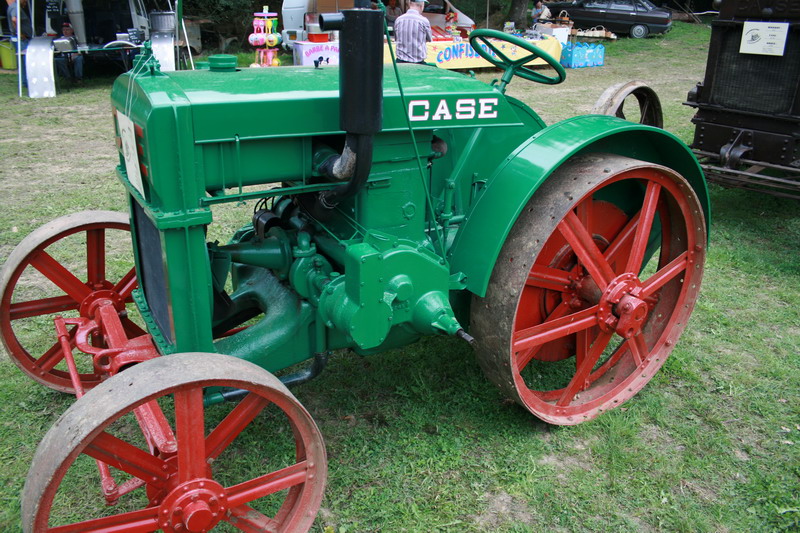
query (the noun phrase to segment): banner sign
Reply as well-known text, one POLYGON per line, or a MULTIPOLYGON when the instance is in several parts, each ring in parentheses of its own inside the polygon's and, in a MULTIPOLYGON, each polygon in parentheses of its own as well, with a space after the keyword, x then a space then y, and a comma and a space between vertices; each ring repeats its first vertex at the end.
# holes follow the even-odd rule
MULTIPOLYGON (((427 43, 427 55, 426 62, 445 69, 462 69, 485 68, 492 66, 489 62, 480 57, 467 40, 458 42, 450 41, 437 41, 427 43)), ((561 59, 561 45, 557 39, 551 36, 544 36, 544 39, 527 41, 551 55, 557 62, 561 59)), ((519 47, 506 42, 495 41, 496 45, 510 60, 516 60, 531 54, 531 53, 519 47)), ((388 45, 385 45, 384 59, 387 64, 391 61, 388 45)), ((545 65, 544 59, 535 59, 526 65, 545 65)))

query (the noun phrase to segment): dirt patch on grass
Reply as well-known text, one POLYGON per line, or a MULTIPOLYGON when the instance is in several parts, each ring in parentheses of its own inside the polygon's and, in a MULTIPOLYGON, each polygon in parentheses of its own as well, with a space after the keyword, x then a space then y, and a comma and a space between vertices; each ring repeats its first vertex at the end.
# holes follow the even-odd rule
POLYGON ((750 455, 743 451, 738 449, 734 449, 733 453, 736 458, 742 461, 750 461, 750 455))
POLYGON ((718 495, 712 488, 703 485, 695 481, 686 480, 682 480, 680 486, 680 492, 685 493, 689 491, 697 496, 702 500, 712 503, 718 501, 718 495))
POLYGON ((684 450, 685 446, 676 444, 675 440, 661 427, 654 425, 645 425, 640 432, 640 437, 643 442, 652 443, 656 444, 659 449, 679 452, 684 450))
POLYGON ((495 493, 490 493, 484 494, 484 499, 488 502, 485 511, 480 514, 471 517, 473 521, 480 531, 496 531, 506 524, 515 523, 531 524, 534 520, 534 515, 533 511, 529 509, 526 502, 514 497, 503 491, 495 493))
POLYGON ((588 456, 582 457, 576 455, 560 454, 551 454, 542 457, 537 462, 542 465, 552 466, 557 471, 571 471, 577 469, 584 469, 588 459, 588 456))

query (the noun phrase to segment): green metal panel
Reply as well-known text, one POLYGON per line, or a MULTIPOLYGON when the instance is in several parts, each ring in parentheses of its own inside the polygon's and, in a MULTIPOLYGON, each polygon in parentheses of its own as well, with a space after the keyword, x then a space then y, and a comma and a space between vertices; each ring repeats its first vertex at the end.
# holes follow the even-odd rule
MULTIPOLYGON (((141 137, 137 134, 142 172, 143 190, 139 191, 129 181, 124 164, 117 169, 121 180, 160 235, 163 250, 154 250, 148 244, 136 251, 137 268, 141 268, 141 250, 164 256, 169 317, 165 319, 172 331, 163 333, 174 340, 173 345, 162 349, 182 351, 214 351, 209 323, 212 315, 211 278, 204 228, 211 220, 210 210, 200 207, 198 199, 206 195, 205 185, 197 175, 195 144, 192 136, 193 122, 190 104, 174 86, 169 77, 157 74, 141 76, 132 81, 129 74, 118 79, 112 91, 112 101, 118 113, 123 113, 141 128, 141 137)), ((142 310, 145 315, 153 311, 149 308, 142 310)))
MULTIPOLYGON (((259 139, 340 133, 339 118, 338 68, 289 67, 278 69, 241 69, 233 72, 195 71, 172 72, 164 76, 169 82, 160 81, 159 89, 163 90, 165 99, 184 98, 190 102, 193 111, 195 140, 199 143, 229 142, 238 137, 242 141, 259 139)), ((498 91, 482 82, 450 71, 414 65, 400 65, 400 71, 405 96, 416 120, 412 122, 415 129, 433 129, 439 127, 496 127, 521 123, 515 111, 498 91), (481 103, 484 99, 489 106, 487 116, 481 117, 481 103), (459 111, 458 100, 464 100, 459 111)), ((387 70, 384 76, 384 109, 383 132, 407 130, 405 111, 393 73, 387 70)), ((151 80, 138 79, 141 84, 149 90, 151 80)))
POLYGON ((480 296, 484 296, 494 264, 507 235, 518 216, 530 198, 551 173, 572 156, 584 152, 609 152, 667 166, 682 174, 690 183, 702 202, 707 222, 711 216, 707 187, 700 167, 690 150, 673 135, 660 129, 645 126, 606 116, 592 115, 575 117, 546 128, 532 137, 509 156, 488 181, 466 214, 466 219, 459 231, 448 253, 451 271, 465 274, 467 289, 480 296))

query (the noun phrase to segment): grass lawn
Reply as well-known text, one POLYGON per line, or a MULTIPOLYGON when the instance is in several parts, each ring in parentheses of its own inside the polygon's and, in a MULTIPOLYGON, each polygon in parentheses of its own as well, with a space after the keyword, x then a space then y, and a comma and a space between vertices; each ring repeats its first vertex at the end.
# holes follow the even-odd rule
MULTIPOLYGON (((444 338, 428 339, 403 349, 367 358, 336 352, 323 375, 293 391, 317 422, 326 441, 329 461, 328 488, 313 531, 332 533, 383 531, 531 532, 548 531, 767 531, 800 529, 800 203, 712 186, 711 240, 700 299, 685 333, 663 368, 638 395, 622 407, 576 427, 549 427, 506 399, 484 377, 466 343, 444 338)), ((0 263, 29 232, 60 215, 88 209, 125 210, 125 197, 113 174, 117 160, 109 103, 110 79, 90 79, 87 85, 46 100, 16 99, 15 77, 0 73, 0 263)), ((548 123, 588 111, 608 85, 638 78, 654 87, 664 106, 666 129, 690 142, 692 109, 682 105, 687 93, 703 76, 710 30, 678 22, 671 33, 643 40, 622 39, 607 45, 605 67, 569 71, 565 84, 547 87, 515 78, 508 93, 530 104, 548 123)), ((0 372, 0 531, 19 531, 20 494, 35 448, 49 427, 74 400, 30 381, 1 353, 0 372)), ((262 457, 248 456, 235 467, 259 476, 262 457)), ((89 502, 96 487, 74 486, 89 502)), ((498 72, 480 72, 478 77, 490 81, 498 72)), ((235 220, 244 221, 251 202, 235 220)))

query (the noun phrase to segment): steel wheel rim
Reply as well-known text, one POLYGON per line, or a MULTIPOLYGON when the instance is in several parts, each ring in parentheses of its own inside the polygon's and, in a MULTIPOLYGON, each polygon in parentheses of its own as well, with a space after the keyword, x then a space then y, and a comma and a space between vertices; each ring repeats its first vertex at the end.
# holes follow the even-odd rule
MULTIPOLYGON (((514 384, 522 403, 536 415, 549 422, 561 424, 575 424, 588 419, 627 400, 640 390, 663 364, 683 329, 697 297, 704 253, 704 223, 688 186, 684 180, 667 169, 650 169, 625 170, 611 179, 602 182, 572 205, 579 208, 597 192, 615 184, 630 180, 637 180, 647 184, 645 202, 652 223, 658 214, 663 223, 665 204, 669 204, 671 224, 683 223, 686 243, 682 251, 675 249, 678 236, 672 234, 681 228, 667 227, 662 240, 662 254, 665 246, 673 248, 666 253, 669 259, 661 258, 657 272, 649 279, 657 281, 656 275, 671 275, 668 281, 653 292, 645 291, 648 297, 663 293, 668 285, 673 293, 676 276, 684 275, 685 279, 678 293, 671 296, 672 302, 667 305, 673 309, 663 327, 646 330, 654 316, 648 313, 646 323, 634 338, 633 345, 627 340, 621 344, 628 346, 615 363, 613 354, 606 359, 607 364, 592 368, 587 375, 590 385, 586 390, 572 380, 581 381, 579 363, 572 378, 559 394, 559 388, 548 391, 531 390, 521 374, 535 357, 527 361, 514 346, 519 347, 523 328, 517 326, 525 313, 520 307, 524 291, 520 291, 515 312, 513 342, 509 348, 514 384), (634 365, 639 358, 641 363, 634 365)), ((559 230, 573 233, 569 239, 575 239, 575 229, 580 233, 580 224, 575 209, 571 208, 558 225, 559 230)), ((591 322, 591 306, 573 312, 567 312, 563 321, 550 327, 551 332, 569 319, 591 322)), ((589 361, 592 348, 585 341, 575 340, 583 343, 584 361, 589 361)), ((631 274, 626 265, 624 272, 615 271, 612 279, 617 279, 626 273, 631 274)), ((665 310, 659 300, 654 310, 663 314, 665 310)), ((538 339, 544 338, 547 327, 538 329, 538 339)), ((594 339, 604 341, 608 333, 603 332, 594 339)), ((532 272, 541 264, 533 263, 532 272)), ((584 328, 578 331, 588 332, 592 328, 584 328)), ((543 347, 553 340, 538 344, 543 347)))
POLYGON ((655 127, 663 128, 663 113, 660 101, 654 90, 641 81, 634 80, 628 82, 624 82, 608 87, 598 99, 591 110, 591 114, 602 114, 616 117, 627 120, 624 110, 626 100, 630 95, 635 98, 639 116, 638 123, 655 127))
MULTIPOLYGON (((93 293, 99 296, 101 290, 107 296, 118 298, 121 305, 132 300, 131 293, 136 286, 136 277, 132 268, 118 280, 107 280, 106 260, 108 256, 106 234, 107 230, 130 232, 126 214, 113 212, 85 212, 62 217, 37 230, 22 241, 9 257, 0 276, 0 333, 9 356, 19 368, 37 382, 56 390, 69 393, 75 393, 68 372, 55 368, 63 359, 60 347, 56 342, 41 355, 33 356, 15 331, 15 323, 31 318, 50 316, 54 317, 64 312, 81 310, 81 303, 90 301, 93 293), (14 301, 22 274, 34 270, 52 282, 54 289, 59 289, 58 283, 71 286, 72 295, 63 289, 58 300, 49 305, 37 306, 42 300, 14 301), (80 279, 57 259, 47 254, 48 248, 61 240, 84 233, 86 240, 85 255, 80 262, 94 280, 80 279), (101 255, 92 260, 90 248, 101 255), (49 269, 48 274, 41 273, 36 266, 49 269), (43 266, 41 258, 49 257, 48 264, 43 266), (26 306, 33 306, 29 312, 22 308, 26 306), (65 268, 63 272, 58 271, 59 267, 65 268)), ((86 389, 91 388, 101 381, 97 373, 81 373, 81 381, 86 389)), ((139 334, 145 333, 126 317, 125 324, 129 332, 139 334)))
POLYGON ((23 525, 26 531, 47 531, 54 499, 66 474, 79 456, 105 457, 111 465, 128 472, 153 471, 155 476, 144 484, 151 504, 137 510, 60 526, 58 531, 98 531, 115 526, 115 531, 190 531, 188 512, 192 494, 199 494, 199 501, 209 504, 206 514, 209 522, 193 529, 200 532, 212 529, 219 523, 227 522, 242 530, 307 531, 313 522, 324 492, 327 462, 322 438, 309 414, 278 380, 251 363, 215 354, 189 353, 159 358, 129 369, 88 393, 59 419, 39 446, 23 492, 23 525), (211 472, 214 462, 266 406, 277 406, 291 424, 296 457, 296 464, 229 486, 221 485, 211 472), (112 424, 137 407, 168 394, 175 394, 175 434, 178 444, 176 454, 163 460, 155 455, 143 456, 105 431, 112 424), (250 390, 251 394, 236 406, 208 434, 196 421, 203 421, 203 387, 228 386, 250 390), (169 376, 167 387, 144 385, 148 390, 135 398, 122 400, 123 408, 118 411, 97 403, 122 394, 138 381, 153 378, 153 370, 180 372, 184 376, 169 376), (288 494, 273 519, 249 507, 254 500, 288 489, 288 494), (73 423, 96 409, 100 411, 98 423, 89 427, 73 423))
POLYGON ((631 29, 631 33, 632 37, 637 38, 642 38, 646 37, 649 32, 646 26, 642 25, 634 25, 631 29))

